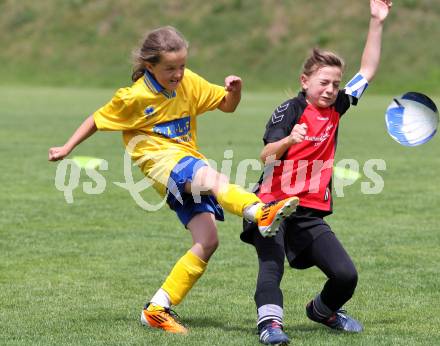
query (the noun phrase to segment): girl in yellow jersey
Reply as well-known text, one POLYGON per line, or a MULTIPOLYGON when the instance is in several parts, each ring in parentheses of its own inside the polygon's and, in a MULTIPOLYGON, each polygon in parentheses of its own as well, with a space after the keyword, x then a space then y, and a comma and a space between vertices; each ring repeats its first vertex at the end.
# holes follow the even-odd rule
POLYGON ((196 144, 196 116, 218 108, 224 112, 234 112, 240 100, 242 81, 238 76, 226 76, 224 87, 212 84, 186 68, 188 43, 176 29, 168 26, 154 30, 148 34, 141 48, 136 54, 132 86, 119 89, 108 103, 87 118, 62 147, 49 148, 49 161, 62 160, 80 143, 98 130, 121 130, 125 144, 133 160, 137 162, 145 175, 153 180, 155 189, 163 196, 167 194, 167 203, 191 234, 193 245, 187 253, 179 259, 161 287, 142 311, 141 322, 146 325, 163 329, 170 332, 186 334, 187 330, 175 317, 170 307, 179 304, 205 270, 209 259, 218 246, 216 220, 223 220, 223 209, 257 223, 262 236, 272 236, 277 232, 280 222, 294 211, 299 200, 295 197, 269 204, 263 204, 256 195, 247 192, 239 186, 230 184, 227 178, 209 166, 205 157, 199 153, 196 144))

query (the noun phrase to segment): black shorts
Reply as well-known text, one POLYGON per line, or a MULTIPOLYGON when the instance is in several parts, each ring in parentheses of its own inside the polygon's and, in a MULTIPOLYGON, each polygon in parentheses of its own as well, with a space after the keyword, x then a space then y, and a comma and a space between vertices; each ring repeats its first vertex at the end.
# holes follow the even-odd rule
MULTIPOLYGON (((299 206, 294 214, 287 218, 280 226, 280 230, 284 235, 284 241, 285 253, 290 266, 294 268, 303 269, 308 268, 314 265, 313 263, 308 263, 307 256, 300 256, 301 252, 323 233, 332 232, 330 226, 325 222, 323 218, 331 213, 299 206)), ((259 233, 257 225, 244 219, 243 224, 243 231, 240 236, 241 240, 247 243, 254 245, 255 235, 259 233)))

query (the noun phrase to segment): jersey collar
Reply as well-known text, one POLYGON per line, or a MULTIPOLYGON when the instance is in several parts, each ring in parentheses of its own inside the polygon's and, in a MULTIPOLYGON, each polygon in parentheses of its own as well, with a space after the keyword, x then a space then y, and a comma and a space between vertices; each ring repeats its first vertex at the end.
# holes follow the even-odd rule
POLYGON ((154 93, 156 94, 161 93, 167 98, 172 98, 176 96, 176 91, 171 91, 173 92, 168 91, 159 84, 151 73, 146 70, 144 76, 144 82, 149 89, 154 93))
POLYGON ((305 91, 300 91, 297 96, 299 100, 303 105, 307 106, 308 102, 306 98, 306 94, 305 91))

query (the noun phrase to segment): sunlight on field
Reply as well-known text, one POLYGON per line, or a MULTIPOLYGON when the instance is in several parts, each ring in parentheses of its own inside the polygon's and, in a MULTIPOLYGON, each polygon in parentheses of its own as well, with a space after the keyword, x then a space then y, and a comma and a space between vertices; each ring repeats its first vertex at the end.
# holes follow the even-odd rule
MULTIPOLYGON (((106 182, 105 192, 97 195, 85 194, 82 184, 91 181, 82 170, 78 187, 73 191, 74 203, 67 205, 62 192, 55 188, 54 181, 57 164, 47 162, 47 150, 50 146, 62 144, 82 120, 112 96, 112 89, 32 88, 10 88, 0 87, 0 160, 2 181, 0 191, 0 344, 109 344, 256 345, 254 293, 257 266, 255 250, 240 241, 241 220, 231 214, 219 227, 221 244, 206 274, 177 310, 192 332, 185 339, 141 328, 138 319, 142 306, 160 285, 171 266, 190 245, 190 238, 171 211, 165 208, 150 214, 139 208, 127 192, 113 183, 123 181, 123 148, 119 133, 98 133, 76 149, 74 155, 99 157, 109 162, 109 170, 101 172, 106 182)), ((381 194, 366 195, 361 192, 361 184, 370 182, 365 176, 344 189, 344 197, 335 198, 334 213, 328 220, 357 265, 360 279, 356 294, 347 307, 366 327, 361 336, 337 335, 308 321, 304 313, 305 303, 318 292, 325 279, 318 270, 296 271, 287 270, 283 281, 286 328, 295 345, 377 345, 434 345, 440 340, 438 305, 440 298, 440 281, 438 273, 440 235, 437 218, 440 209, 439 136, 421 147, 407 148, 398 145, 385 132, 384 111, 393 96, 367 96, 344 117, 340 129, 336 161, 354 158, 362 167, 369 159, 383 159, 387 170, 379 172, 385 182, 381 194)), ((199 145, 201 152, 220 163, 226 150, 233 150, 232 172, 236 172, 238 163, 245 159, 257 159, 262 146, 264 127, 274 108, 287 98, 280 93, 246 93, 236 113, 232 115, 215 112, 199 117, 199 145)), ((255 182, 261 172, 249 169, 246 183, 255 182)), ((153 201, 157 196, 149 189, 143 198, 153 201)), ((440 97, 432 97, 439 106, 440 97)))

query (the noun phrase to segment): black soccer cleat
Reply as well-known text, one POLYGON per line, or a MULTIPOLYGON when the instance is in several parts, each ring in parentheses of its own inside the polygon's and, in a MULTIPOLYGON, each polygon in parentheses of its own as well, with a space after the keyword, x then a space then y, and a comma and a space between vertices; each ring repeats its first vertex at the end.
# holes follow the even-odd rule
POLYGON ((313 300, 307 304, 306 309, 306 313, 308 318, 313 321, 323 324, 328 327, 332 329, 342 331, 354 333, 359 333, 363 331, 363 326, 358 321, 347 315, 345 310, 340 309, 336 311, 329 317, 324 319, 320 318, 315 314, 313 306, 313 300))
POLYGON ((282 325, 277 321, 273 320, 271 323, 265 324, 259 331, 259 339, 262 344, 269 345, 278 345, 283 346, 288 345, 290 341, 287 335, 284 333, 282 325))

